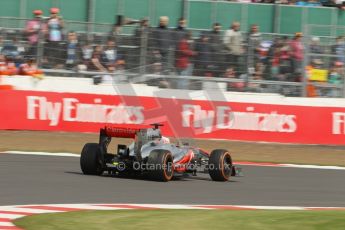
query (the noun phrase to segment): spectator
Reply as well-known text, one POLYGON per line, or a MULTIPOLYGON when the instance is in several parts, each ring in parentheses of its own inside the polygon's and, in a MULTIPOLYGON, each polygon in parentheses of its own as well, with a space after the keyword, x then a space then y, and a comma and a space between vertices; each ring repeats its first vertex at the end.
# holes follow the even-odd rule
POLYGON ((79 64, 80 58, 80 48, 77 35, 74 31, 70 31, 67 36, 67 42, 63 50, 66 51, 65 56, 66 64, 66 68, 69 69, 73 69, 79 64))
POLYGON ((173 39, 172 44, 173 42, 173 49, 176 51, 171 53, 174 55, 173 58, 175 60, 175 64, 178 55, 179 49, 179 44, 181 40, 185 38, 188 33, 189 33, 186 27, 187 22, 185 18, 182 17, 178 19, 178 22, 176 27, 172 32, 173 39))
POLYGON ((311 42, 309 47, 310 51, 311 54, 315 54, 311 56, 311 59, 315 59, 320 57, 316 54, 322 54, 323 52, 322 48, 320 44, 320 38, 315 36, 311 38, 311 42))
POLYGON ((3 44, 4 46, 3 42, 3 38, 0 34, 0 54, 3 48, 3 44))
MULTIPOLYGON (((336 86, 341 86, 344 82, 345 72, 344 67, 344 63, 337 61, 336 61, 332 67, 329 72, 328 81, 328 83, 333 84, 336 86)), ((328 91, 327 96, 332 97, 341 97, 341 90, 334 88, 330 88, 328 91)))
POLYGON ((8 75, 7 69, 7 65, 5 56, 0 53, 0 76, 4 75, 8 75))
POLYGON ((16 45, 16 39, 13 39, 15 40, 5 42, 3 48, 2 46, 1 54, 3 54, 6 58, 9 57, 17 57, 20 53, 20 52, 17 46, 16 45))
POLYGON ((319 1, 318 3, 316 0, 298 0, 296 3, 297 6, 311 6, 316 7, 314 6, 319 6, 321 5, 319 1))
POLYGON ((225 32, 224 41, 225 47, 226 45, 228 55, 227 56, 227 61, 234 65, 237 70, 244 71, 242 70, 241 59, 240 61, 242 54, 243 56, 243 49, 242 45, 243 39, 242 34, 240 31, 240 23, 238 22, 233 22, 230 29, 225 32))
POLYGON ((251 3, 252 0, 236 0, 236 2, 245 3, 251 3))
POLYGON ((342 0, 323 0, 322 3, 323 6, 330 7, 337 7, 339 9, 344 10, 344 1, 342 0))
POLYGON ((248 58, 248 62, 247 64, 249 68, 253 68, 260 59, 260 45, 262 40, 262 36, 260 32, 259 31, 259 26, 255 24, 253 24, 249 32, 247 41, 248 47, 248 54, 247 52, 248 58))
MULTIPOLYGON (((263 80, 263 74, 265 70, 265 68, 263 64, 258 62, 255 66, 254 68, 254 72, 250 75, 250 79, 253 80, 259 81, 263 80)), ((247 90, 251 92, 265 92, 262 90, 264 90, 263 86, 261 83, 251 82, 249 81, 247 85, 247 90)))
POLYGON ((57 8, 51 8, 50 11, 51 15, 47 22, 48 29, 47 50, 46 48, 47 53, 46 55, 48 59, 48 64, 52 65, 53 67, 57 67, 57 65, 61 64, 60 59, 62 59, 62 48, 60 44, 63 39, 62 31, 64 24, 63 20, 59 15, 59 11, 61 11, 57 8))
MULTIPOLYGON (((154 79, 152 79, 148 81, 148 85, 152 86, 156 86, 160 88, 171 88, 171 82, 163 76, 162 77, 158 77, 154 79)), ((160 63, 153 63, 150 67, 150 71, 152 74, 159 75, 165 75, 167 74, 163 72, 162 64, 160 63)))
POLYGON ((177 27, 176 28, 174 32, 175 32, 175 34, 174 39, 176 43, 176 47, 178 47, 180 40, 184 39, 188 33, 188 31, 186 29, 186 23, 187 23, 186 19, 182 17, 183 18, 179 18, 177 27))
POLYGON ((290 74, 292 73, 292 63, 291 56, 290 45, 288 37, 284 37, 282 38, 275 38, 274 41, 270 47, 269 50, 268 54, 269 58, 268 64, 266 68, 266 73, 270 73, 269 72, 270 69, 271 78, 266 78, 266 80, 280 80, 284 81, 288 79, 290 74))
POLYGON ((93 52, 93 48, 91 44, 89 43, 91 42, 88 42, 82 46, 82 59, 84 67, 81 69, 85 69, 86 70, 88 66, 90 66, 91 59, 92 59, 93 52))
POLYGON ((302 72, 303 56, 303 52, 304 48, 301 40, 302 38, 302 33, 298 32, 296 32, 294 37, 292 41, 290 43, 291 54, 293 65, 293 70, 295 74, 301 74, 302 72))
MULTIPOLYGON (((227 85, 227 90, 230 91, 244 91, 245 83, 243 82, 237 82, 233 81, 235 82, 228 82, 227 85)), ((230 67, 226 69, 224 76, 224 78, 235 79, 237 79, 236 73, 234 67, 230 66, 230 67)))
POLYGON ((157 59, 162 59, 160 60, 163 64, 163 69, 166 69, 167 67, 169 51, 175 43, 172 43, 172 34, 169 28, 168 29, 169 19, 167 16, 162 16, 161 18, 160 16, 159 26, 153 30, 151 39, 153 40, 153 56, 157 59))
POLYGON ((61 42, 63 38, 62 35, 62 31, 64 24, 63 20, 59 15, 60 10, 57 8, 51 8, 50 11, 51 14, 50 17, 47 22, 48 28, 48 41, 51 42, 61 42))
POLYGON ((115 41, 113 40, 109 40, 108 39, 107 44, 103 52, 102 51, 101 59, 102 65, 106 67, 108 70, 112 71, 116 69, 118 63, 121 61, 123 62, 123 58, 121 54, 118 52, 115 41))
POLYGON ((315 59, 311 61, 311 62, 305 69, 307 77, 308 84, 307 85, 307 95, 308 97, 312 97, 321 96, 322 94, 322 93, 319 89, 318 91, 317 87, 312 83, 315 82, 315 79, 313 79, 313 70, 318 69, 323 69, 322 67, 323 63, 321 59, 315 59))
POLYGON ((265 71, 265 65, 264 67, 263 63, 259 62, 255 64, 254 73, 254 77, 253 75, 254 80, 263 80, 263 76, 265 71))
POLYGON ((106 67, 102 65, 102 61, 101 60, 103 50, 102 46, 98 45, 94 48, 94 49, 91 60, 89 63, 88 70, 95 71, 107 72, 107 68, 106 67))
POLYGON ((27 61, 27 62, 20 65, 19 67, 18 74, 20 75, 31 76, 40 79, 42 79, 43 75, 43 71, 39 69, 37 65, 36 60, 35 58, 32 58, 27 61))
POLYGON ((154 63, 153 65, 152 63, 151 70, 152 68, 151 73, 154 74, 158 75, 162 75, 164 74, 163 71, 162 64, 160 63, 154 63))
POLYGON ((34 18, 26 22, 25 30, 24 32, 28 41, 29 46, 28 50, 27 55, 32 57, 37 55, 37 46, 38 42, 40 39, 40 35, 42 36, 46 33, 47 27, 46 29, 46 24, 43 22, 42 17, 43 12, 40 10, 34 10, 33 13, 34 14, 34 18))
POLYGON ((23 60, 23 55, 25 52, 25 48, 17 43, 17 39, 16 38, 12 38, 14 39, 5 43, 1 51, 1 54, 5 55, 6 59, 16 64, 16 66, 19 66, 23 60))
POLYGON ((195 62, 194 75, 199 76, 211 76, 212 74, 211 50, 211 46, 209 42, 209 38, 208 34, 204 33, 200 34, 200 39, 196 42, 195 49, 196 54, 195 58, 195 62))
MULTIPOLYGON (((178 44, 177 48, 176 65, 177 71, 180 76, 190 76, 192 75, 193 67, 191 62, 190 59, 194 54, 189 45, 188 40, 190 38, 191 34, 184 34, 184 37, 181 37, 181 39, 178 44)), ((183 77, 182 78, 177 80, 177 88, 180 89, 187 89, 189 88, 189 84, 188 79, 187 79, 183 77)))
POLYGON ((213 63, 215 70, 215 76, 221 76, 224 72, 225 66, 224 47, 221 36, 221 29, 222 27, 220 23, 215 23, 214 22, 212 31, 209 33, 209 37, 211 49, 213 63))
POLYGON ((263 40, 262 42, 261 40, 258 50, 259 62, 262 62, 266 67, 265 77, 267 80, 270 76, 270 64, 271 54, 270 54, 272 46, 273 46, 274 41, 268 40, 263 40))
MULTIPOLYGON (((297 58, 296 59, 296 54, 297 50, 293 51, 291 44, 291 43, 288 38, 289 37, 283 37, 279 49, 279 75, 280 73, 278 80, 280 80, 285 81, 293 78, 293 76, 290 76, 292 72, 302 71, 294 68, 302 68, 302 61, 296 65, 295 62, 299 62, 296 60, 301 60, 297 58), (295 55, 295 59, 293 59, 294 57, 294 53, 295 55)), ((301 72, 297 72, 299 73, 301 73, 301 72)))
POLYGON ((123 45, 123 41, 121 33, 122 31, 122 26, 119 21, 118 23, 114 24, 111 31, 110 32, 108 36, 108 40, 113 40, 119 45, 123 45))
POLYGON ((337 61, 344 63, 345 61, 345 45, 344 38, 340 36, 336 38, 336 44, 332 46, 331 50, 333 55, 337 55, 337 57, 333 59, 334 62, 337 61))
POLYGON ((268 80, 276 80, 280 79, 279 61, 280 53, 280 48, 277 42, 278 42, 278 39, 275 39, 275 41, 271 47, 270 46, 269 55, 269 60, 268 65, 271 71, 271 75, 270 79, 265 79, 268 80))
POLYGON ((4 55, 0 54, 0 76, 5 75, 15 75, 17 73, 17 69, 14 62, 11 60, 5 57, 4 55))
POLYGON ((345 76, 344 73, 344 63, 336 61, 329 72, 328 81, 328 83, 332 84, 336 84, 338 85, 342 84, 343 78, 345 76))

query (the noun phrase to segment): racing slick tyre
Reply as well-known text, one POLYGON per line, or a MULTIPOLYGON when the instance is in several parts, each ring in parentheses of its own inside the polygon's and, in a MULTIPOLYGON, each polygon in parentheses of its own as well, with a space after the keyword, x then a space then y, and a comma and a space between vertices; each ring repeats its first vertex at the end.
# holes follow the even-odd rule
POLYGON ((103 172, 103 164, 101 156, 101 152, 98 143, 88 143, 86 144, 85 144, 82 150, 80 160, 80 164, 82 172, 87 175, 101 175, 103 172))
POLYGON ((212 151, 209 158, 208 169, 210 177, 215 181, 228 181, 232 173, 232 159, 230 154, 227 150, 221 149, 217 149, 212 151))
POLYGON ((160 181, 165 181, 163 182, 170 181, 172 178, 174 173, 173 162, 173 158, 171 152, 166 150, 153 150, 150 154, 147 161, 147 167, 149 178, 153 180, 160 181))

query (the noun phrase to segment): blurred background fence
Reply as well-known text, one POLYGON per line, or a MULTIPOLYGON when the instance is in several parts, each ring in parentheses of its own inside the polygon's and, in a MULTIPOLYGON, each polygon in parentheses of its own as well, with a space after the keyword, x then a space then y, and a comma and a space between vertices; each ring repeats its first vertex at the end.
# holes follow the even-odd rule
MULTIPOLYGON (((318 25, 341 26, 345 26, 345 14, 334 7, 305 7, 289 5, 273 4, 261 4, 241 3, 217 0, 108 0, 16 0, 1 0, 0 17, 30 18, 33 10, 40 9, 47 15, 51 7, 59 7, 65 20, 96 23, 114 23, 115 15, 124 15, 129 18, 139 19, 143 17, 148 17, 152 25, 157 25, 160 16, 164 15, 169 17, 172 22, 176 22, 178 18, 183 17, 187 19, 189 28, 200 29, 208 29, 212 26, 213 22, 218 22, 228 27, 232 21, 237 21, 241 22, 243 31, 247 31, 252 23, 260 24, 261 32, 270 33, 290 34, 298 31, 302 31, 304 26, 310 24, 318 25)), ((20 28, 24 25, 18 21, 18 24, 11 24, 12 27, 20 28)), ((100 32, 97 27, 93 27, 93 32, 100 32)), ((75 30, 84 30, 87 28, 75 28, 75 30)))
POLYGON ((344 97, 344 66, 345 44, 343 35, 345 34, 345 17, 337 8, 288 6, 276 4, 247 4, 222 1, 187 0, 46 0, 1 0, 0 21, 1 49, 8 43, 14 44, 23 55, 27 56, 26 52, 30 47, 24 29, 28 20, 32 17, 32 10, 42 9, 44 16, 41 23, 46 23, 50 7, 58 7, 64 20, 63 34, 65 38, 55 46, 48 45, 45 36, 41 36, 33 55, 39 65, 47 74, 61 76, 91 76, 95 78, 95 84, 115 76, 122 81, 140 82, 161 87, 197 89, 215 89, 237 91, 276 93, 293 96, 344 97), (191 51, 196 53, 189 58, 192 67, 186 76, 181 77, 180 71, 176 64, 181 51, 176 39, 177 30, 171 29, 170 37, 165 37, 169 44, 163 55, 160 39, 156 28, 162 15, 169 17, 169 28, 177 26, 178 19, 182 17, 186 19, 186 25, 191 33, 187 40, 191 51), (115 41, 116 52, 121 55, 121 63, 114 69, 104 71, 88 68, 89 63, 85 63, 85 50, 90 49, 94 52, 97 47, 100 56, 109 46, 108 41, 111 36, 115 41), (242 39, 241 48, 245 52, 235 62, 227 53, 227 49, 223 45, 224 33, 235 20, 241 23, 242 39), (296 32, 303 32, 304 58, 298 71, 291 57, 284 59, 284 53, 288 50, 296 32), (68 36, 73 31, 78 41, 79 60, 74 66, 65 62, 68 55, 68 36), (260 28, 260 42, 255 44, 249 42, 250 28, 254 23, 260 28), (123 15, 135 22, 131 25, 115 26, 118 15, 123 15), (147 18, 151 27, 146 30, 140 27, 138 19, 147 18), (223 25, 219 34, 212 34, 212 26, 215 21, 223 25))

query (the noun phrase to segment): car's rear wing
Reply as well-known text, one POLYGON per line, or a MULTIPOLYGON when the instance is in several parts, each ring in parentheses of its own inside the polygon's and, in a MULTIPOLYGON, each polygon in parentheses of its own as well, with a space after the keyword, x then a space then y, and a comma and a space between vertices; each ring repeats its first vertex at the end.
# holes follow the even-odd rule
POLYGON ((145 134, 143 135, 150 136, 154 136, 153 135, 161 137, 160 131, 159 127, 163 126, 163 124, 158 123, 154 123, 149 125, 154 127, 152 128, 147 127, 136 128, 132 128, 117 126, 106 125, 105 127, 100 129, 100 135, 103 136, 109 137, 128 138, 135 138, 138 132, 147 130, 145 134))
POLYGON ((135 138, 136 133, 140 131, 140 129, 136 128, 129 128, 110 126, 105 126, 102 130, 101 128, 101 133, 103 133, 107 136, 110 137, 127 138, 135 138))

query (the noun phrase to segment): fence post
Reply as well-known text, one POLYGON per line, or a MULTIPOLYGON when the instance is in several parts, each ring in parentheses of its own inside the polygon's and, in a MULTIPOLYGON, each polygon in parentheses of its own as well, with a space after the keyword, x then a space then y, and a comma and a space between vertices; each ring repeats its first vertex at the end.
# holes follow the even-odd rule
POLYGON ((281 12, 281 8, 280 4, 274 4, 274 18, 273 29, 273 33, 280 33, 280 26, 281 12))
MULTIPOLYGON (((301 13, 302 13, 301 26, 301 31, 303 31, 305 25, 306 27, 308 24, 308 17, 309 11, 308 7, 303 7, 301 13)), ((298 32, 297 30, 296 32, 298 32)))
POLYGON ((148 33, 151 32, 144 28, 143 27, 140 36, 140 59, 139 64, 140 62, 139 71, 140 75, 142 75, 146 73, 147 58, 148 40, 148 33))
POLYGON ((154 0, 150 0, 149 3, 149 10, 148 14, 149 13, 148 17, 150 24, 155 26, 157 24, 156 19, 157 15, 156 17, 156 1, 154 0))
POLYGON ((240 18, 241 27, 242 31, 246 31, 247 32, 248 30, 248 26, 249 28, 248 23, 248 4, 241 4, 241 20, 240 18))
POLYGON ((52 6, 57 7, 59 7, 60 9, 59 0, 53 0, 52 2, 52 6))
POLYGON ((182 11, 181 13, 182 17, 186 19, 188 24, 188 16, 189 18, 188 11, 188 0, 183 0, 182 3, 182 11))
POLYGON ((95 0, 88 0, 88 6, 87 4, 88 10, 88 14, 87 18, 88 24, 87 28, 88 36, 89 38, 94 30, 94 28, 93 24, 95 21, 95 5, 96 7, 95 2, 96 4, 95 0))
POLYGON ((44 19, 41 18, 40 21, 40 27, 38 35, 37 50, 36 56, 36 60, 37 66, 41 68, 42 66, 42 60, 44 52, 44 46, 45 39, 44 34, 42 30, 42 27, 45 22, 44 23, 44 19))
POLYGON ((342 97, 345 98, 345 87, 344 76, 341 77, 343 77, 342 86, 342 97))
POLYGON ((170 73, 175 72, 174 67, 174 50, 171 46, 168 51, 167 61, 166 66, 168 73, 170 73))
POLYGON ((331 31, 331 35, 332 37, 336 37, 337 35, 338 19, 338 13, 339 9, 335 8, 333 9, 332 10, 332 27, 333 29, 331 31))
POLYGON ((306 67, 308 65, 309 61, 309 55, 310 51, 309 44, 309 29, 308 25, 302 25, 304 30, 303 33, 304 34, 303 39, 304 49, 302 71, 303 80, 301 96, 303 97, 307 97, 308 76, 307 74, 306 67))
POLYGON ((218 1, 212 1, 211 4, 211 25, 215 22, 217 22, 217 15, 218 5, 218 1))
POLYGON ((20 6, 20 18, 26 18, 26 12, 27 4, 27 0, 21 0, 20 3, 19 8, 20 6))
POLYGON ((117 5, 117 15, 124 15, 124 0, 118 0, 117 5))

